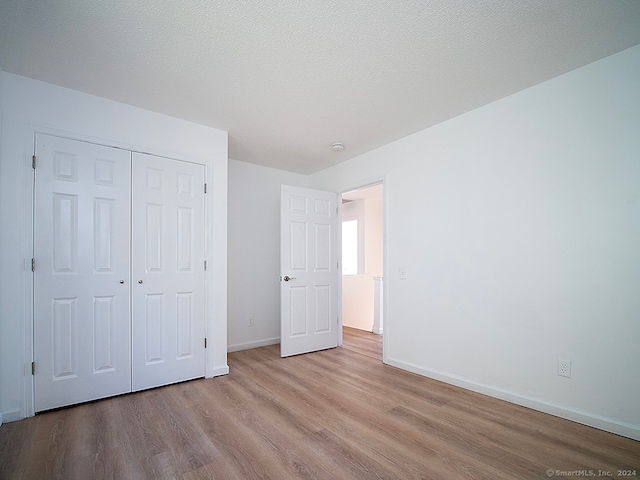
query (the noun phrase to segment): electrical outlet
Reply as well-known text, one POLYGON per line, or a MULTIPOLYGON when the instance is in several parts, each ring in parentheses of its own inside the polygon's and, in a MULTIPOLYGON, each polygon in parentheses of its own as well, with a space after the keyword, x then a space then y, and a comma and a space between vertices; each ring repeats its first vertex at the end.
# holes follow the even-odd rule
POLYGON ((557 371, 557 375, 569 378, 571 377, 571 361, 569 360, 562 359, 558 359, 558 364, 557 371))
POLYGON ((254 318, 253 316, 250 316, 248 320, 248 326, 251 327, 255 325, 254 318))

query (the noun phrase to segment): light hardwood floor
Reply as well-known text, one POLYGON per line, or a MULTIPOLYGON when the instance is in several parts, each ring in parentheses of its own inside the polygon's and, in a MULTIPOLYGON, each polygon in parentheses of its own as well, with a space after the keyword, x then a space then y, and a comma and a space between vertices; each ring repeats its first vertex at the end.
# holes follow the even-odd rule
POLYGON ((542 479, 571 474, 610 472, 612 478, 630 478, 619 474, 622 469, 640 476, 640 442, 614 435, 448 385, 381 364, 381 336, 346 328, 343 348, 280 359, 278 345, 229 354, 230 375, 207 380, 198 380, 46 413, 0 426, 0 479, 137 479, 285 479, 302 478, 325 479, 473 479, 542 479))

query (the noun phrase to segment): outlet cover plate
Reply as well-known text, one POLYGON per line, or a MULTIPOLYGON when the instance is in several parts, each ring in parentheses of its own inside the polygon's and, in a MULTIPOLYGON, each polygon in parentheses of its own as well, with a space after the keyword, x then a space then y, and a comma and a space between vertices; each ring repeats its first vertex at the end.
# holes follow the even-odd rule
POLYGON ((557 371, 557 375, 569 378, 571 377, 571 362, 570 360, 562 359, 558 359, 558 364, 557 371))

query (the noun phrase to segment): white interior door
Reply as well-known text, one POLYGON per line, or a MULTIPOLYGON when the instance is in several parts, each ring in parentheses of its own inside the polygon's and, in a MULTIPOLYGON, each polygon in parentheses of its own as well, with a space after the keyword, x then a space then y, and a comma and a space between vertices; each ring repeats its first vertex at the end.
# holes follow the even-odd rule
POLYGON ((132 159, 133 180, 132 239, 133 316, 132 321, 133 342, 132 347, 132 387, 134 391, 204 376, 204 340, 205 336, 204 301, 204 166, 133 152, 132 159))
POLYGON ((337 201, 338 194, 283 185, 281 191, 281 357, 336 347, 338 343, 340 322, 339 313, 339 240, 337 201))
POLYGON ((130 391, 131 370, 130 357, 130 269, 130 152, 46 135, 38 134, 36 138, 36 170, 34 240, 34 316, 35 412, 114 395, 130 391))

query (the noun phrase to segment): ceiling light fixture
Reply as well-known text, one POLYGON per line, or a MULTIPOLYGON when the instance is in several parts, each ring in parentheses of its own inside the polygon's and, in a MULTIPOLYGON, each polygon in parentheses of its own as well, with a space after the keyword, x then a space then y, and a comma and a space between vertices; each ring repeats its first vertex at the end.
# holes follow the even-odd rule
POLYGON ((342 143, 336 142, 338 143, 333 143, 331 148, 335 151, 338 152, 342 151, 344 149, 344 145, 342 143))

